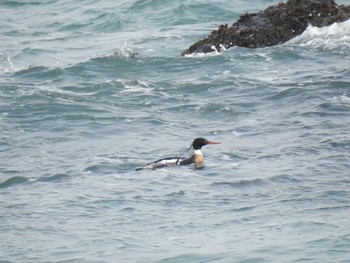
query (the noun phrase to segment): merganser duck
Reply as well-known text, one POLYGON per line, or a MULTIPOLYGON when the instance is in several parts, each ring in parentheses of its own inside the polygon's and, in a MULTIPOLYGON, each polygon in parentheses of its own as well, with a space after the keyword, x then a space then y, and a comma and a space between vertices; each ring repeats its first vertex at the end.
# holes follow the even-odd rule
POLYGON ((147 164, 142 168, 137 169, 137 170, 148 169, 153 169, 153 170, 164 167, 182 165, 187 165, 194 164, 195 168, 200 168, 204 167, 204 158, 201 149, 204 146, 210 144, 220 144, 220 142, 215 142, 202 138, 196 138, 192 143, 190 147, 191 148, 192 146, 193 150, 193 154, 191 157, 187 158, 179 157, 180 156, 170 157, 164 158, 147 164))

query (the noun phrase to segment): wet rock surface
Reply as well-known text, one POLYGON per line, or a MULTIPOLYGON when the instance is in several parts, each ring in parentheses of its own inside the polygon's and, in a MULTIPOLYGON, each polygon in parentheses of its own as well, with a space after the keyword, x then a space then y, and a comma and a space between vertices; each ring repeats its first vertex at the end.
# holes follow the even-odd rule
POLYGON ((338 5, 332 0, 289 0, 285 3, 281 2, 257 13, 244 13, 232 26, 224 25, 220 25, 218 29, 213 31, 209 36, 195 43, 187 49, 181 53, 182 56, 195 53, 200 53, 219 52, 230 47, 237 46, 251 48, 256 48, 276 45, 281 44, 299 35, 306 29, 309 24, 319 27, 331 25, 336 22, 342 22, 350 18, 350 5, 338 5))

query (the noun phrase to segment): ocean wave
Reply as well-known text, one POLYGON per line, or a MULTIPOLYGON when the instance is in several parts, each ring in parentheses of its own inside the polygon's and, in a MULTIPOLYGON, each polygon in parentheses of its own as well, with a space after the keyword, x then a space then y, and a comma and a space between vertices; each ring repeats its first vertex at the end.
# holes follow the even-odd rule
POLYGON ((267 182, 263 179, 257 178, 256 179, 248 180, 243 180, 231 182, 224 181, 220 182, 213 182, 211 185, 211 186, 216 187, 225 187, 242 188, 251 187, 255 187, 259 186, 260 187, 266 185, 267 182))
POLYGON ((1 183, 0 184, 0 189, 5 188, 6 188, 22 184, 28 181, 29 179, 25 177, 19 176, 15 176, 13 177, 12 177, 8 179, 1 183))
POLYGON ((350 41, 350 20, 346 20, 348 21, 333 24, 329 26, 321 27, 317 27, 310 25, 307 28, 302 34, 287 42, 286 45, 293 45, 306 46, 325 49, 326 50, 338 50, 349 51, 350 41))
POLYGON ((26 6, 37 6, 42 5, 51 4, 56 2, 56 0, 47 1, 41 2, 43 1, 27 1, 25 2, 21 1, 9 0, 5 0, 1 2, 1 5, 3 5, 9 8, 15 7, 14 8, 26 6))
MULTIPOLYGON (((191 253, 187 254, 183 254, 179 253, 179 254, 173 256, 167 257, 165 257, 159 260, 155 261, 155 263, 172 263, 191 262, 196 263, 203 262, 231 262, 233 259, 229 257, 223 253, 213 254, 195 254, 191 253)), ((182 241, 181 239, 181 243, 184 243, 183 239, 182 241)), ((197 246, 201 247, 201 244, 197 246)))
POLYGON ((40 177, 36 180, 39 182, 60 182, 67 179, 71 177, 70 175, 66 174, 57 174, 53 175, 40 177))
POLYGON ((13 76, 17 77, 30 78, 34 80, 34 84, 45 84, 42 82, 48 80, 46 79, 51 79, 51 81, 54 79, 58 79, 62 76, 63 72, 62 68, 57 67, 51 68, 43 66, 37 65, 30 65, 30 66, 26 68, 20 69, 14 72, 13 76))

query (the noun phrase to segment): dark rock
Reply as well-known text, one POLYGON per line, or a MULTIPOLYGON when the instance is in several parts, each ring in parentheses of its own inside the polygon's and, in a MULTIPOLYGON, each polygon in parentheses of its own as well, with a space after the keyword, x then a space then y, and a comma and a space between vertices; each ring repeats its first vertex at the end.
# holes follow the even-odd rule
POLYGON ((350 18, 350 6, 338 5, 332 0, 289 0, 285 3, 281 2, 262 11, 257 13, 245 13, 230 27, 227 25, 220 25, 218 29, 213 31, 209 36, 195 43, 186 50, 182 52, 182 56, 194 53, 207 53, 215 51, 220 51, 235 46, 251 48, 256 48, 276 45, 281 44, 301 34, 307 27, 310 24, 318 27, 327 26, 336 22, 342 22, 350 18))

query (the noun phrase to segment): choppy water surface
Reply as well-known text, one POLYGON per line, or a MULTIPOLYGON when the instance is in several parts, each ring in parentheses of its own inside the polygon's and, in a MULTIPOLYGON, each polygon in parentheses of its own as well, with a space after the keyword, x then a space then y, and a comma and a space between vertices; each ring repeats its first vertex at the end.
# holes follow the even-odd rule
POLYGON ((311 27, 299 37, 281 46, 259 49, 233 48, 221 54, 180 57, 181 51, 222 23, 231 23, 247 10, 252 12, 264 9, 274 1, 254 1, 248 6, 245 1, 117 1, 88 1, 82 5, 76 1, 1 1, 0 88, 0 234, 0 259, 6 262, 347 262, 350 257, 350 189, 350 67, 350 23, 346 22, 319 29, 311 27), (205 137, 223 144, 203 147, 206 160, 206 169, 196 170, 191 167, 176 167, 152 171, 135 169, 146 163, 173 154, 190 155, 189 146, 195 137, 205 137))

